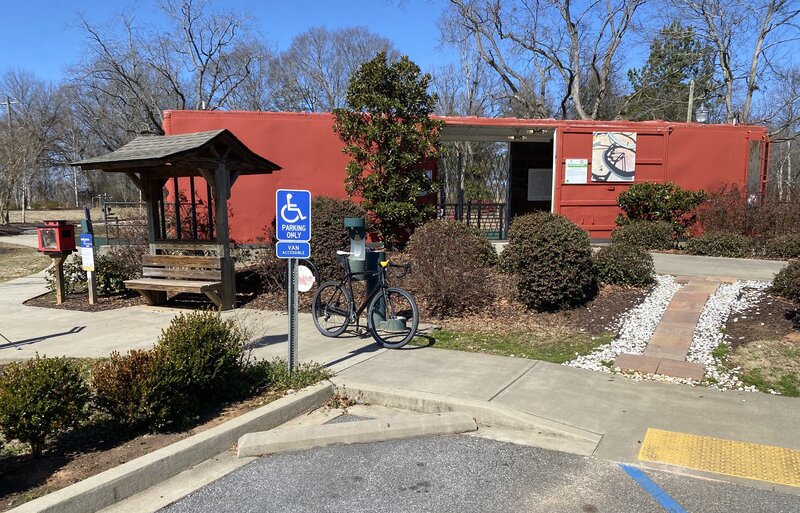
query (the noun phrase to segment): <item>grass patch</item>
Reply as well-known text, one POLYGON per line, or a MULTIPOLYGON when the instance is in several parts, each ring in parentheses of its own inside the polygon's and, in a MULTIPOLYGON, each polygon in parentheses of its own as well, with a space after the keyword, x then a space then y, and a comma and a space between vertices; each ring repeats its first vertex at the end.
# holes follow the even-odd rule
POLYGON ((724 343, 720 343, 713 351, 712 349, 711 355, 715 358, 720 361, 724 361, 729 353, 729 349, 728 345, 724 343))
POLYGON ((50 258, 39 253, 33 248, 0 242, 0 282, 6 281, 36 273, 46 268, 51 262, 50 258))
POLYGON ((800 397, 800 336, 791 335, 777 340, 762 340, 738 347, 729 355, 728 362, 731 366, 741 367, 741 381, 747 385, 754 386, 760 391, 765 392, 774 390, 784 395, 794 397, 800 397))
MULTIPOLYGON (((433 333, 431 337, 436 348, 449 349, 534 359, 560 364, 574 359, 578 355, 587 355, 599 346, 610 343, 616 335, 610 332, 597 335, 575 332, 548 333, 514 332, 506 334, 490 334, 475 332, 464 332, 444 330, 433 333)), ((410 343, 416 345, 429 345, 430 339, 423 337, 417 337, 410 343)))

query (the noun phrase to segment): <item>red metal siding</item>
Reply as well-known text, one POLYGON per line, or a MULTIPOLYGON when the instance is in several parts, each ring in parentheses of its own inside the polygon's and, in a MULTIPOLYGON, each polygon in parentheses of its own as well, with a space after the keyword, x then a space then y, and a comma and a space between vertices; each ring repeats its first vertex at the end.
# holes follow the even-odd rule
POLYGON ((165 130, 167 134, 191 133, 225 128, 229 130, 252 150, 284 168, 269 175, 239 177, 234 185, 229 203, 230 227, 231 238, 238 241, 250 242, 264 236, 266 228, 275 220, 275 190, 282 188, 310 190, 313 196, 322 195, 341 198, 348 197, 344 189, 345 168, 349 158, 342 153, 342 144, 332 129, 333 119, 330 114, 273 113, 201 111, 166 111, 165 116, 165 130))

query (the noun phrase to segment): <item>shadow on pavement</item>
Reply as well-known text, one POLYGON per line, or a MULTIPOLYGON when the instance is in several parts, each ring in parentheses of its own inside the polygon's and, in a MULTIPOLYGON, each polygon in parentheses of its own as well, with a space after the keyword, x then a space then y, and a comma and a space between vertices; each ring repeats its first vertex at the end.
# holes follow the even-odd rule
POLYGON ((10 343, 0 344, 0 349, 10 347, 16 347, 33 344, 39 342, 52 338, 79 333, 80 332, 85 329, 85 326, 76 326, 67 331, 64 332, 47 335, 12 342, 3 336, 2 338, 10 343))

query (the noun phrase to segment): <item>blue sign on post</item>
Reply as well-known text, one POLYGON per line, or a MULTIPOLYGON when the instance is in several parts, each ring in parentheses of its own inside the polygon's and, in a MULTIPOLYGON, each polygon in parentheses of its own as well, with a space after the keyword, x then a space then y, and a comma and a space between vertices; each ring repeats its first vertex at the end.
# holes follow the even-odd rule
POLYGON ((311 196, 309 191, 303 190, 292 190, 278 189, 276 193, 276 238, 280 241, 287 241, 306 242, 310 241, 310 228, 311 222, 310 209, 311 196))

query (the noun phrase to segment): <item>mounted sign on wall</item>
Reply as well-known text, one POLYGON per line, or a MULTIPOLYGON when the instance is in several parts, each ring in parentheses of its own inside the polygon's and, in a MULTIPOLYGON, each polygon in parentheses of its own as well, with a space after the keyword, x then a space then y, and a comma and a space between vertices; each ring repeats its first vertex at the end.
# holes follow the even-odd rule
POLYGON ((565 184, 586 184, 588 180, 588 159, 566 159, 565 172, 565 184))
POLYGON ((593 132, 592 157, 592 182, 634 182, 635 174, 636 148, 637 133, 633 132, 593 132))

